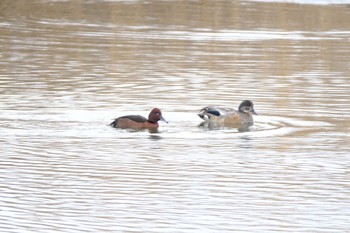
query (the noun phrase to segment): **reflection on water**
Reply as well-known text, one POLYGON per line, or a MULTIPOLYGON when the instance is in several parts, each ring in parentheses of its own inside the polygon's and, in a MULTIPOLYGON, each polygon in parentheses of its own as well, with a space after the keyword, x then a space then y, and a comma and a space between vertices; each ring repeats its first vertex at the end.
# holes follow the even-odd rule
POLYGON ((3 150, 0 165, 0 232, 284 232, 345 232, 349 230, 350 202, 348 175, 349 165, 349 123, 347 115, 350 109, 349 54, 348 46, 350 13, 348 6, 339 1, 282 1, 87 1, 83 2, 55 1, 0 1, 0 94, 0 146, 3 150), (254 117, 254 125, 246 133, 231 128, 209 129, 198 126, 202 120, 196 115, 202 107, 213 104, 236 108, 243 99, 253 99, 258 116, 254 117), (115 117, 131 114, 147 115, 152 107, 159 107, 170 124, 161 123, 157 132, 120 130, 107 126, 115 117))

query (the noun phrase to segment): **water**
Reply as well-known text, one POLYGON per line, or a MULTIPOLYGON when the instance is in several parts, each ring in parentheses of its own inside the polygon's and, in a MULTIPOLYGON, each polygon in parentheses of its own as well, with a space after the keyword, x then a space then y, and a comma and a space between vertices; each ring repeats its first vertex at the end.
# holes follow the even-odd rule
POLYGON ((91 1, 78 2, 58 1, 5 1, 0 2, 0 94, 0 142, 2 158, 0 162, 0 232, 350 232, 349 133, 350 90, 349 73, 349 29, 350 11, 346 1, 279 1, 91 1), (228 128, 210 130, 198 127, 202 120, 195 114, 204 106, 214 104, 237 108, 242 99, 252 99, 259 115, 255 117, 255 124, 247 133, 228 128), (170 124, 160 122, 159 132, 116 130, 107 125, 116 117, 128 114, 146 115, 154 107, 159 107, 170 124))

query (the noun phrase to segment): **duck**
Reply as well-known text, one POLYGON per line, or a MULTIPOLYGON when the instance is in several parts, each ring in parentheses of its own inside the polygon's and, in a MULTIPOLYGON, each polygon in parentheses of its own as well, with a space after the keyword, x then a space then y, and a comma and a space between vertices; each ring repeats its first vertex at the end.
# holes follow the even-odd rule
POLYGON ((127 115, 116 118, 110 125, 115 128, 128 129, 134 129, 138 130, 145 129, 157 129, 159 126, 158 121, 163 121, 167 123, 168 123, 162 115, 161 109, 157 108, 153 108, 150 112, 148 116, 148 118, 146 118, 140 115, 127 115))
POLYGON ((209 106, 202 108, 198 114, 199 117, 205 121, 202 123, 206 123, 212 126, 219 126, 239 128, 239 129, 248 128, 254 124, 253 115, 259 115, 255 111, 253 102, 250 100, 243 100, 239 106, 237 110, 230 108, 225 108, 214 106, 209 106))

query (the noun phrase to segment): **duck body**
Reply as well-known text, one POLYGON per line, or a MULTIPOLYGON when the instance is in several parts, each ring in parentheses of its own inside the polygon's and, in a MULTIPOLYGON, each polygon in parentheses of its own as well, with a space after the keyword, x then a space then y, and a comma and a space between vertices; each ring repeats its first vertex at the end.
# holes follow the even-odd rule
POLYGON ((111 123, 110 124, 112 127, 124 129, 157 129, 159 126, 158 121, 162 120, 163 121, 167 122, 163 117, 161 111, 157 108, 153 108, 148 117, 148 119, 142 116, 138 115, 130 115, 122 116, 117 118, 111 123))
POLYGON ((238 128, 247 128, 253 125, 254 123, 252 114, 257 115, 254 109, 253 103, 249 100, 244 100, 240 105, 237 110, 230 108, 226 108, 215 106, 208 106, 203 108, 198 114, 198 116, 211 126, 216 127, 224 126, 238 128))
POLYGON ((117 128, 128 129, 126 128, 135 129, 141 129, 154 128, 158 128, 159 126, 158 122, 149 122, 145 117, 138 115, 125 115, 127 116, 122 116, 118 118, 117 118, 110 124, 114 127, 117 128))

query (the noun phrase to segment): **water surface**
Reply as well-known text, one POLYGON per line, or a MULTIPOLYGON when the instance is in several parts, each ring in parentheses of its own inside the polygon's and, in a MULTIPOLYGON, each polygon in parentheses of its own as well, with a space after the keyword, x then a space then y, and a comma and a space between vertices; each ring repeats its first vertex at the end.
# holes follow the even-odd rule
POLYGON ((350 91, 349 65, 350 10, 345 1, 286 1, 89 1, 80 2, 58 1, 5 1, 0 2, 0 109, 0 145, 2 153, 0 164, 0 232, 346 232, 350 231, 349 134, 350 91), (243 99, 251 99, 259 115, 255 117, 255 125, 245 132, 229 128, 210 130, 199 126, 201 120, 196 114, 203 106, 215 104, 236 108, 243 99), (119 130, 107 126, 116 117, 129 114, 140 114, 146 116, 153 107, 159 107, 170 124, 161 123, 158 132, 119 130))

